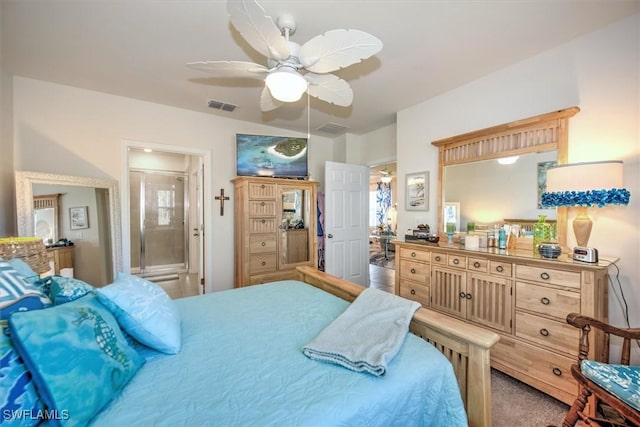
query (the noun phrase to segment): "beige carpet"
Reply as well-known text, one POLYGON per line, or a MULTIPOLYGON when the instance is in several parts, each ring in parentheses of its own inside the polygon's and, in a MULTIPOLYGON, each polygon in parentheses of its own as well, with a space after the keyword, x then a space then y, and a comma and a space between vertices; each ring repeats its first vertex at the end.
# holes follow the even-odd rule
POLYGON ((569 406, 523 383, 496 370, 492 370, 492 409, 493 427, 545 427, 549 425, 560 426, 568 410, 569 406))

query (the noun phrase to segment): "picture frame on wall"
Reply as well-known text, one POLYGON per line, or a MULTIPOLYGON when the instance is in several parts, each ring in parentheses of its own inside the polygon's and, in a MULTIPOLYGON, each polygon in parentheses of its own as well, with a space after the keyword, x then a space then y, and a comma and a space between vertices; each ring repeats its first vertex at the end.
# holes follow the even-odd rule
POLYGON ((88 206, 83 206, 81 207, 73 207, 69 208, 70 216, 70 226, 71 230, 85 229, 89 228, 88 219, 88 206))
POLYGON ((405 209, 409 211, 428 211, 428 202, 429 196, 428 192, 429 178, 429 173, 425 171, 425 172, 412 173, 406 175, 406 204, 405 209))

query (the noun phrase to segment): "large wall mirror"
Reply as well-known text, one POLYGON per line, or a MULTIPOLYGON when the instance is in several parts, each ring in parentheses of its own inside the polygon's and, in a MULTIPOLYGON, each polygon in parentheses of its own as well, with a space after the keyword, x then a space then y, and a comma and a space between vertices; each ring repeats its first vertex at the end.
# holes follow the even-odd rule
POLYGON ((74 242, 76 248, 74 256, 77 264, 82 263, 77 269, 85 272, 81 279, 98 286, 111 282, 118 271, 122 271, 121 226, 118 185, 117 181, 113 180, 52 174, 24 171, 17 171, 15 175, 16 181, 16 204, 19 236, 31 236, 38 235, 35 219, 40 207, 39 200, 54 195, 61 200, 69 199, 65 204, 56 206, 57 211, 49 220, 56 229, 55 236, 50 237, 54 242, 44 241, 52 244, 59 238, 66 238, 74 242), (106 272, 96 277, 95 273, 102 270, 106 272))
POLYGON ((541 209, 538 205, 539 186, 546 180, 546 168, 554 163, 566 164, 568 155, 568 119, 580 111, 577 106, 432 142, 439 150, 438 193, 438 229, 442 234, 445 230, 444 207, 452 203, 459 204, 460 228, 465 231, 467 222, 499 223, 507 219, 535 220, 540 214, 557 221, 558 241, 562 246, 566 245, 566 207, 555 210, 541 209), (499 164, 496 160, 519 155, 517 162, 511 164, 499 164))

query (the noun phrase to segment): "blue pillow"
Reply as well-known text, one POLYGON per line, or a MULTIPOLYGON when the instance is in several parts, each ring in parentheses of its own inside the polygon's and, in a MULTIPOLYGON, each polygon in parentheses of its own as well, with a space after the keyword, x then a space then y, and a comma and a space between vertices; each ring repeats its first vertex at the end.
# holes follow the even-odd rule
POLYGON ((13 258, 7 262, 21 275, 22 275, 25 280, 32 284, 37 281, 40 277, 40 275, 32 270, 30 266, 20 258, 13 258))
POLYGON ((48 411, 55 414, 49 422, 54 426, 73 425, 85 425, 127 384, 144 362, 143 358, 126 343, 118 324, 109 311, 92 295, 87 295, 69 303, 43 310, 14 313, 9 320, 9 326, 14 346, 32 374, 38 391, 48 411))
POLYGON ((27 282, 22 275, 11 266, 8 262, 0 261, 0 318, 6 318, 7 316, 2 314, 3 310, 14 304, 16 300, 27 298, 33 300, 33 304, 37 306, 31 308, 43 308, 51 305, 51 302, 40 286, 27 282))
POLYGON ((158 351, 168 354, 177 354, 181 348, 181 327, 179 313, 174 303, 160 286, 136 276, 119 273, 115 282, 105 287, 96 289, 98 298, 114 315, 124 330, 141 343, 158 351))
POLYGON ((50 299, 53 301, 54 305, 60 305, 72 301, 95 291, 95 288, 91 285, 83 281, 74 278, 59 276, 51 276, 50 295, 50 299))
POLYGON ((6 322, 0 322, 0 424, 5 425, 36 426, 39 422, 38 415, 44 408, 35 388, 31 375, 13 347, 6 322))

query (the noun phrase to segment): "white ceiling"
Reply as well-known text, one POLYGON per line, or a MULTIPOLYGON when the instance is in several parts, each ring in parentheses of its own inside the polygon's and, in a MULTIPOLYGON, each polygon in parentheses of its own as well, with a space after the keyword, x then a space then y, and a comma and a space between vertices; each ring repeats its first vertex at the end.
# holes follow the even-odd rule
MULTIPOLYGON (((2 20, 2 66, 9 73, 237 119, 306 132, 308 116, 306 98, 268 113, 260 112, 259 99, 263 83, 258 80, 220 79, 186 67, 185 63, 202 60, 242 60, 265 64, 265 59, 251 49, 229 22, 225 1, 195 0, 0 0, 2 20), (240 106, 232 113, 213 110, 206 106, 209 98, 240 106)), ((406 1, 324 0, 270 1, 260 1, 268 15, 275 18, 282 13, 293 14, 298 27, 291 39, 301 44, 317 35, 336 28, 363 30, 377 36, 384 44, 383 50, 372 58, 335 73, 350 83, 355 91, 352 107, 336 107, 311 98, 310 123, 311 131, 329 122, 348 127, 349 133, 360 134, 394 123, 396 112, 623 18, 640 12, 640 0, 416 0, 406 1)))

